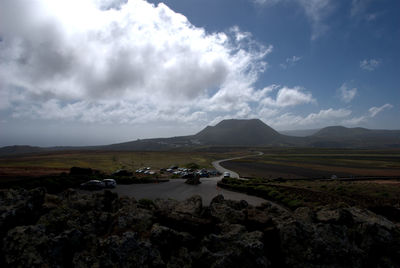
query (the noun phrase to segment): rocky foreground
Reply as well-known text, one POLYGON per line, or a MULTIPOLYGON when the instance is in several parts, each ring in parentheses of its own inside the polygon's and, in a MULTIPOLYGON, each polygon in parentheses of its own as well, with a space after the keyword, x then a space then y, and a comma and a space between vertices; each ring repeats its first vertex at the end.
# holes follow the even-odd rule
POLYGON ((353 207, 341 208, 322 207, 314 211, 308 208, 299 208, 293 212, 268 202, 255 208, 244 201, 229 201, 220 196, 214 198, 209 207, 203 207, 201 197, 194 196, 182 202, 171 200, 136 200, 132 198, 120 197, 108 191, 91 195, 80 194, 73 190, 66 191, 58 196, 46 194, 44 189, 39 188, 30 191, 22 190, 0 190, 0 235, 1 240, 0 267, 252 267, 400 267, 400 228, 393 223, 368 211, 353 207))

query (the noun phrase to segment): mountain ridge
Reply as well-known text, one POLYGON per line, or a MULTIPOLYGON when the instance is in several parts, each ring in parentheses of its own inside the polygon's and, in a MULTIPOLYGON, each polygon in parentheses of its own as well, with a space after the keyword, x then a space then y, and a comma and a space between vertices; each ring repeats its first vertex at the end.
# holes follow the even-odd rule
POLYGON ((21 154, 74 150, 100 150, 123 151, 161 151, 191 149, 210 146, 251 147, 295 147, 348 148, 400 148, 400 130, 377 130, 362 128, 361 127, 349 128, 342 126, 330 126, 323 128, 308 136, 302 137, 285 135, 278 132, 259 119, 227 119, 221 121, 214 126, 208 126, 197 133, 193 135, 162 138, 144 139, 99 146, 65 147, 61 146, 55 147, 41 147, 25 145, 20 145, 8 146, 0 148, 0 156, 18 155, 21 154))

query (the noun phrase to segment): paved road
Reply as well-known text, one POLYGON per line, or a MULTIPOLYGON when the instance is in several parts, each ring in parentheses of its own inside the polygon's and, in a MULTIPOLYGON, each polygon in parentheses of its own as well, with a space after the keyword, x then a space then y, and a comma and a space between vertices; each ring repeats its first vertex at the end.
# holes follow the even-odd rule
POLYGON ((220 173, 229 172, 231 177, 234 178, 240 178, 239 174, 231 170, 225 168, 220 165, 220 163, 233 160, 245 158, 250 157, 259 156, 264 154, 261 152, 256 152, 256 154, 243 156, 239 157, 232 158, 219 160, 212 162, 212 164, 220 173))
POLYGON ((258 205, 266 201, 265 200, 254 196, 250 196, 242 193, 238 193, 230 191, 217 187, 217 181, 221 178, 217 177, 210 178, 201 178, 201 184, 197 185, 189 185, 185 183, 185 179, 172 179, 168 182, 159 183, 122 185, 119 185, 111 191, 117 192, 120 195, 124 195, 137 198, 136 199, 146 198, 150 199, 163 198, 172 198, 178 200, 184 200, 196 194, 201 196, 203 200, 203 205, 209 205, 211 201, 216 195, 221 194, 227 199, 236 200, 246 200, 249 204, 258 205))
MULTIPOLYGON (((211 201, 216 195, 221 194, 227 199, 236 200, 246 200, 249 204, 258 205, 266 201, 261 198, 231 191, 219 188, 216 183, 222 178, 220 177, 213 177, 209 178, 201 178, 201 184, 197 185, 189 185, 185 183, 185 179, 172 179, 168 182, 143 184, 119 185, 111 191, 117 192, 120 195, 124 195, 137 198, 136 199, 146 198, 150 199, 163 198, 172 198, 178 200, 184 200, 196 194, 201 196, 203 200, 203 205, 209 205, 211 201)), ((231 177, 239 178, 239 175, 235 172, 224 168, 219 164, 222 162, 237 159, 253 156, 255 154, 251 155, 215 161, 212 164, 218 171, 222 173, 226 171, 231 173, 231 177)), ((258 153, 260 156, 262 153, 258 153)))

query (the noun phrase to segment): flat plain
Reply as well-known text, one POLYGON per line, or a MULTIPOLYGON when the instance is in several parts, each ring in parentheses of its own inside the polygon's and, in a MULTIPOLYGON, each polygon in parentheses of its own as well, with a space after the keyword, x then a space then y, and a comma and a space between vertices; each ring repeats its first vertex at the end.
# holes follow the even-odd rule
POLYGON ((269 149, 259 149, 264 153, 262 156, 235 160, 223 163, 224 167, 235 170, 245 177, 260 178, 275 178, 280 177, 288 179, 312 179, 329 178, 334 175, 338 177, 400 177, 400 149, 384 150, 337 149, 301 148, 273 148, 269 149))

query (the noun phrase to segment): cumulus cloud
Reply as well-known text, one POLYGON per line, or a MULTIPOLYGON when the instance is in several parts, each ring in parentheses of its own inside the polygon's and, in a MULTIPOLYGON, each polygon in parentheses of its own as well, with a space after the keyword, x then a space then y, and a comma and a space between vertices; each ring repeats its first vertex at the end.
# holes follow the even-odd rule
POLYGON ((348 88, 348 86, 344 83, 338 90, 340 97, 343 102, 348 103, 352 101, 357 94, 357 88, 348 88))
POLYGON ((388 103, 386 104, 385 104, 379 107, 375 107, 375 106, 370 108, 369 111, 370 117, 374 117, 381 112, 386 109, 390 109, 394 106, 388 103))
POLYGON ((277 117, 269 119, 265 119, 270 125, 279 129, 307 128, 324 127, 330 125, 334 125, 341 124, 346 118, 352 114, 352 111, 347 109, 336 109, 328 108, 330 109, 321 110, 317 113, 311 113, 306 116, 296 115, 292 113, 285 113, 277 117))
POLYGON ((364 70, 371 71, 373 71, 378 68, 381 63, 379 60, 375 59, 365 59, 360 62, 360 68, 364 70))
POLYGON ((295 106, 301 104, 314 103, 317 101, 311 96, 313 95, 309 92, 305 92, 302 87, 287 88, 289 87, 283 87, 278 90, 278 91, 276 95, 276 98, 274 99, 270 97, 265 97, 260 103, 266 106, 281 107, 295 106))
POLYGON ((243 32, 236 26, 227 31, 211 33, 193 25, 181 14, 175 12, 163 3, 154 5, 142 0, 84 0, 41 0, 35 1, 5 0, 0 2, 0 85, 2 98, 0 109, 12 109, 14 117, 75 120, 86 122, 141 122, 147 120, 205 120, 207 112, 227 110, 243 115, 251 112, 250 102, 255 101, 254 96, 265 97, 266 90, 255 90, 254 84, 267 67, 265 56, 272 52, 272 46, 257 43, 248 32, 243 32))
POLYGON ((281 68, 286 69, 289 67, 291 67, 295 65, 296 63, 302 59, 302 57, 298 56, 291 56, 293 57, 286 58, 285 62, 281 64, 280 63, 281 68))

